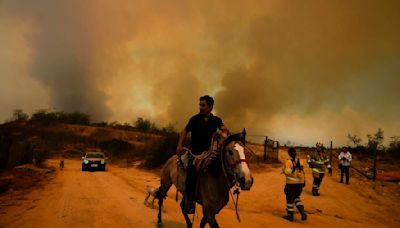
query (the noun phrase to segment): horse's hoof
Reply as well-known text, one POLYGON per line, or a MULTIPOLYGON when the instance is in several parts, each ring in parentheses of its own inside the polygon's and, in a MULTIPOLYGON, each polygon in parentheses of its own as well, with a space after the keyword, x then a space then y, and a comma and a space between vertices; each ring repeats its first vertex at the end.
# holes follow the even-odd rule
POLYGON ((163 224, 160 220, 157 224, 158 227, 161 228, 163 227, 163 224))

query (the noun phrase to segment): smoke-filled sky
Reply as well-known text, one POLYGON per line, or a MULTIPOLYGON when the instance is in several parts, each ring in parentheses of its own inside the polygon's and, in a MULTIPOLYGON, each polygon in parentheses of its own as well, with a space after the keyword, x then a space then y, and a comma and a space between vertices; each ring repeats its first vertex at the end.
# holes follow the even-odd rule
POLYGON ((8 119, 15 108, 30 113, 38 109, 49 108, 66 111, 78 111, 90 113, 96 121, 109 121, 132 122, 138 117, 148 118, 162 125, 173 122, 179 130, 185 125, 189 117, 198 112, 198 97, 210 93, 216 100, 214 112, 223 119, 228 128, 239 132, 244 126, 250 135, 267 135, 282 142, 290 141, 307 145, 320 141, 327 143, 332 139, 336 145, 346 143, 347 132, 363 136, 383 128, 386 138, 400 134, 400 9, 400 1, 345 0, 341 1, 200 1, 66 0, 62 1, 46 0, 0 0, 0 121, 8 119))

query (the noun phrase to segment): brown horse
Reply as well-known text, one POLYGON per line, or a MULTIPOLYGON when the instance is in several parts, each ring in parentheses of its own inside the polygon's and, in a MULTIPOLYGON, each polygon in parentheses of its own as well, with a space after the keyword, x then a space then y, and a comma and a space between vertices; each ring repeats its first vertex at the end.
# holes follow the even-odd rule
MULTIPOLYGON (((201 220, 200 227, 204 227, 207 223, 212 227, 219 227, 215 217, 222 208, 226 206, 229 200, 229 192, 232 187, 238 184, 242 190, 250 190, 253 180, 245 158, 244 150, 245 134, 241 133, 232 135, 225 139, 217 133, 216 141, 219 149, 216 150, 218 155, 212 163, 208 171, 198 173, 198 184, 196 192, 196 202, 202 206, 203 212, 203 217, 201 220)), ((166 163, 163 169, 161 177, 161 184, 157 196, 159 202, 158 225, 162 227, 162 209, 163 201, 170 187, 174 184, 180 193, 185 196, 185 184, 186 172, 184 168, 177 164, 178 156, 173 155, 166 163)), ((185 197, 180 204, 188 228, 193 226, 188 216, 185 212, 185 197)))

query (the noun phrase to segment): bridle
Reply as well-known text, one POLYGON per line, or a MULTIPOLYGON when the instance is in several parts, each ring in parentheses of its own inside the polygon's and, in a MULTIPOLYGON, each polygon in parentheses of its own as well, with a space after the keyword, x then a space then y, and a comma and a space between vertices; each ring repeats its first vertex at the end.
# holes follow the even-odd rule
POLYGON ((227 165, 231 170, 232 172, 236 167, 236 166, 242 163, 244 163, 248 164, 247 160, 245 159, 239 159, 237 160, 231 164, 227 164, 227 165))
POLYGON ((233 178, 228 178, 228 174, 225 168, 225 160, 225 156, 224 156, 227 145, 231 142, 225 143, 227 142, 221 143, 218 142, 217 146, 217 150, 221 157, 221 164, 225 179, 228 185, 228 190, 235 208, 236 216, 236 217, 239 222, 241 221, 238 209, 238 203, 240 191, 239 190, 240 188, 238 183, 239 181, 237 175, 235 175, 234 171, 235 167, 243 162, 247 163, 247 159, 239 159, 234 162, 230 164, 226 164, 228 166, 230 173, 231 177, 233 176, 233 178), (235 188, 234 193, 232 193, 231 188, 236 185, 236 190, 235 188), (236 201, 234 198, 233 194, 236 194, 236 201))
POLYGON ((229 143, 225 143, 222 145, 223 144, 218 144, 218 153, 222 154, 221 155, 221 161, 224 169, 225 162, 227 163, 226 165, 233 174, 235 172, 233 171, 239 164, 244 163, 248 164, 248 161, 245 159, 241 159, 241 158, 236 160, 232 163, 228 163, 224 158, 225 158, 224 153, 226 149, 230 142, 229 143))

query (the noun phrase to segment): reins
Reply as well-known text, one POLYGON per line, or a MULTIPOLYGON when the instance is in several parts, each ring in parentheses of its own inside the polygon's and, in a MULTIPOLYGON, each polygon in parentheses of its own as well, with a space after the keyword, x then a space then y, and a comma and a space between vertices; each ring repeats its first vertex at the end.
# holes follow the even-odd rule
MULTIPOLYGON (((228 186, 229 192, 230 195, 235 208, 236 216, 237 219, 240 224, 241 221, 238 209, 238 204, 240 191, 238 186, 237 185, 236 179, 234 179, 233 185, 236 185, 236 190, 235 188, 234 193, 232 193, 231 188, 231 184, 229 178, 225 169, 224 160, 223 150, 225 147, 219 144, 218 145, 218 151, 220 152, 221 156, 221 162, 222 168, 224 175, 226 181, 228 186), (236 194, 236 202, 233 195, 233 194, 236 194)), ((244 162, 248 162, 244 159, 240 159, 239 161, 240 162, 233 166, 233 168, 237 166, 236 165, 241 163, 243 161, 240 161, 240 160, 244 160, 244 162)))

